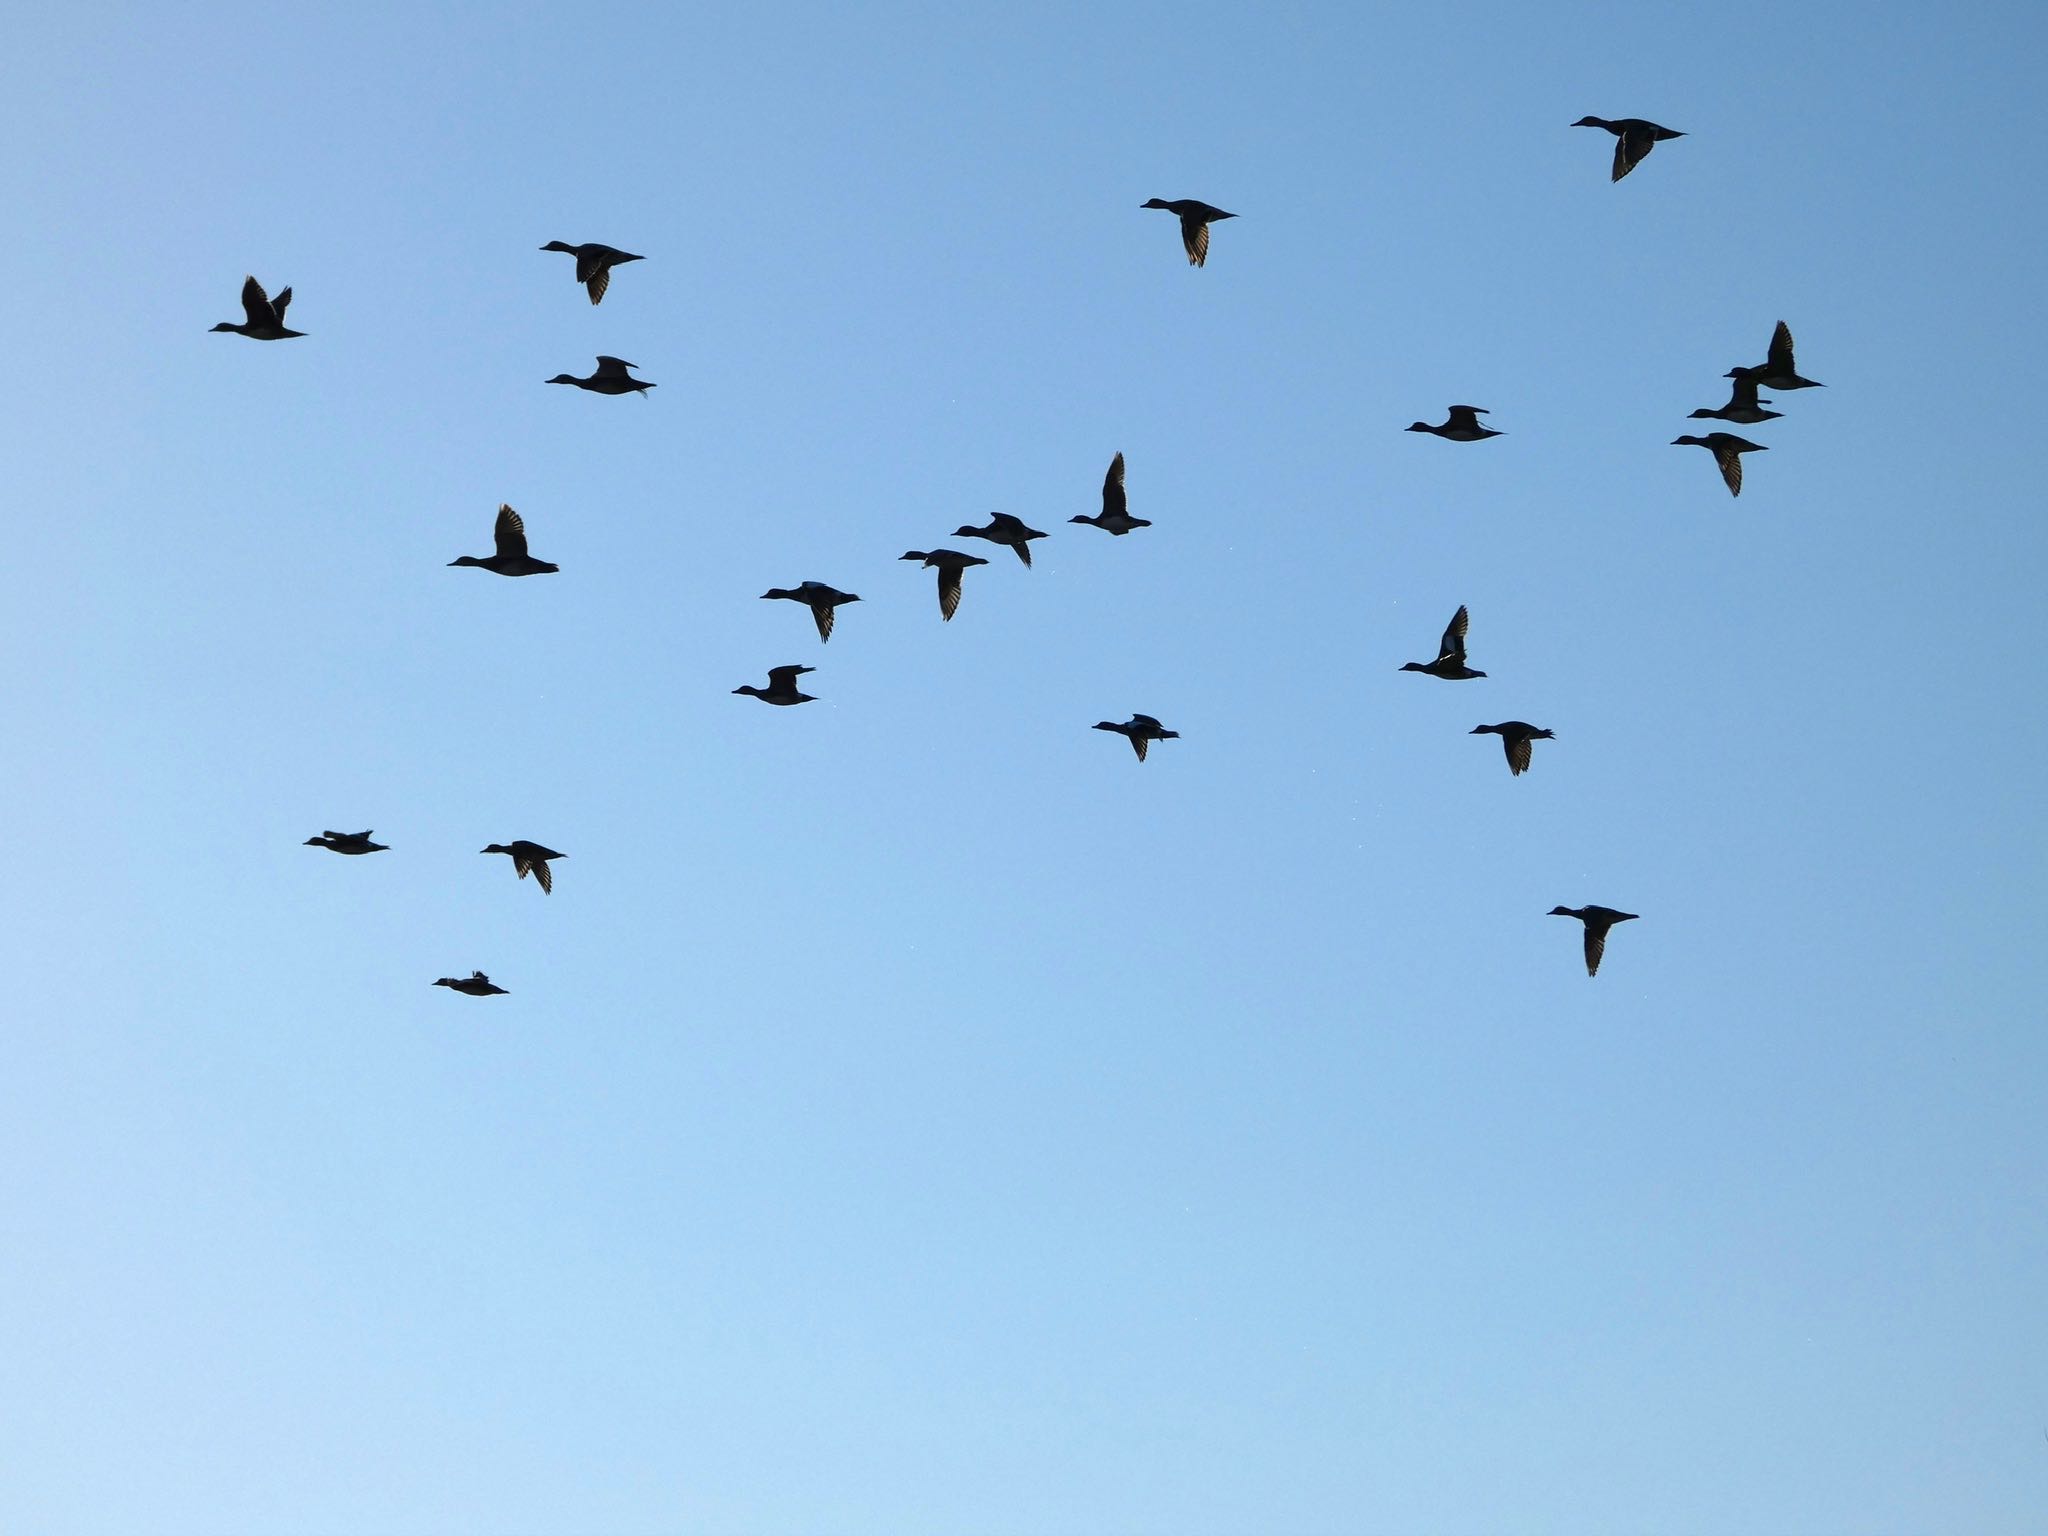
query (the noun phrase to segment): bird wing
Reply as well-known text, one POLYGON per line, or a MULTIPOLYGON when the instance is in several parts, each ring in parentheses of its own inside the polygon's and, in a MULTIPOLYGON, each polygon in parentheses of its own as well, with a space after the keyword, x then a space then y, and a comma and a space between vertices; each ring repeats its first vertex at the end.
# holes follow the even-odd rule
MULTIPOLYGON (((583 279, 592 305, 599 304, 607 291, 610 278, 610 269, 608 265, 599 265, 588 277, 583 279)), ((579 257, 579 271, 584 265, 584 261, 579 257)))
POLYGON ((1468 631, 1469 617, 1467 606, 1461 605, 1441 637, 1438 661, 1454 659, 1462 665, 1467 657, 1465 639, 1468 631))
POLYGON ((1596 975, 1603 953, 1609 925, 1592 920, 1585 920, 1584 951, 1589 977, 1596 975))
POLYGON ((1723 409, 1744 411, 1760 408, 1758 381, 1753 377, 1738 377, 1733 380, 1729 405, 1723 409))
POLYGON ((1717 445, 1713 451, 1725 483, 1733 496, 1739 496, 1742 488, 1743 473, 1740 452, 1731 446, 1717 445))
POLYGON ((522 517, 507 504, 501 504, 495 521, 494 532, 497 555, 501 558, 522 559, 528 557, 528 544, 522 517))
POLYGON ((990 515, 991 528, 1005 532, 1017 532, 1026 529, 1021 519, 1011 514, 996 512, 990 515))
POLYGON ((1184 247, 1190 264, 1200 267, 1204 266, 1209 245, 1209 226, 1205 215, 1194 213, 1181 214, 1184 247))
POLYGON ((1031 567, 1032 559, 1028 543, 1021 539, 1011 545, 1011 546, 1021 561, 1027 568, 1031 567))
POLYGON ((1448 410, 1447 427, 1479 430, 1478 415, 1489 414, 1485 409, 1464 405, 1452 405, 1448 410))
POLYGON ((1518 776, 1530 769, 1532 757, 1532 739, 1525 736, 1519 737, 1503 734, 1503 746, 1512 774, 1518 776))
POLYGON ((1131 743, 1138 759, 1141 763, 1146 761, 1149 742, 1147 737, 1137 732, 1129 732, 1126 737, 1131 743))
POLYGON ((836 607, 829 603, 813 603, 809 605, 822 643, 829 640, 834 626, 836 607))
POLYGON ((1645 127, 1631 126, 1620 132, 1617 136, 1611 178, 1611 182, 1617 182, 1628 174, 1654 147, 1654 137, 1645 127))
POLYGON ((607 355, 598 355, 596 359, 597 367, 594 378, 626 378, 626 371, 638 365, 607 355))
POLYGON ((293 290, 288 284, 271 301, 271 307, 278 324, 282 327, 286 312, 291 302, 293 290))
POLYGON ((1130 724, 1145 727, 1156 730, 1161 728, 1161 723, 1157 718, 1144 714, 1134 712, 1130 724))
POLYGON ((772 688, 783 689, 794 689, 796 677, 813 670, 810 666, 792 664, 771 668, 768 674, 772 688))
POLYGON ((1782 375, 1789 376, 1795 373, 1793 336, 1786 323, 1781 320, 1775 327, 1767 357, 1767 368, 1773 376, 1782 375))
POLYGON ((279 324, 279 317, 263 287, 253 276, 249 274, 246 278, 241 293, 241 301, 245 311, 246 324, 250 326, 262 326, 279 324))
POLYGON ((1126 515, 1125 462, 1123 454, 1119 451, 1114 458, 1106 476, 1103 488, 1103 517, 1121 517, 1126 515))
POLYGON ((530 872, 545 894, 551 893, 552 879, 549 865, 544 858, 520 856, 515 856, 515 864, 518 877, 524 879, 530 872))
POLYGON ((950 621, 954 616, 961 600, 964 566, 943 564, 937 567, 937 576, 939 600, 943 621, 950 621))

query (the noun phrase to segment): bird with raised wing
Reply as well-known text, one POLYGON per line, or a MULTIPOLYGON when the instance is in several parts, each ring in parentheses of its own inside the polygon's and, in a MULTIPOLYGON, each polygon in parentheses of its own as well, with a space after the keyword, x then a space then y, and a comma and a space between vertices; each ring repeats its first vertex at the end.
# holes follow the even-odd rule
POLYGON ((1439 425, 1431 425, 1418 421, 1411 424, 1405 431, 1429 433, 1451 441, 1474 442, 1504 433, 1481 424, 1477 417, 1491 413, 1485 409, 1467 405, 1453 405, 1448 408, 1447 420, 1439 425))
POLYGON ((961 526, 955 530, 956 536, 972 536, 1012 548, 1027 569, 1032 563, 1028 542, 1048 536, 1043 532, 1029 527, 1013 515, 999 512, 991 515, 991 520, 985 527, 961 526))
POLYGON ((821 641, 829 641, 834 627, 836 606, 861 600, 858 595, 842 592, 824 583, 806 580, 796 589, 774 588, 761 595, 763 600, 786 599, 806 604, 811 610, 821 641))
POLYGON ((910 551, 900 556, 901 560, 921 562, 926 567, 936 569, 939 603, 942 620, 950 622, 957 610, 961 601, 963 573, 966 568, 988 563, 985 559, 946 549, 928 551, 910 551))
POLYGON ((321 847, 340 854, 349 855, 359 855, 388 850, 388 845, 377 844, 371 840, 372 832, 368 830, 358 833, 345 833, 328 830, 319 837, 306 839, 304 845, 321 847))
POLYGON ((1134 713, 1131 719, 1126 723, 1099 722, 1091 728, 1121 734, 1130 742, 1140 762, 1145 762, 1150 742, 1178 738, 1179 732, 1164 729, 1158 719, 1142 713, 1134 713))
POLYGON ((1616 183, 1628 174, 1658 143, 1685 136, 1683 132, 1671 130, 1643 119, 1629 118, 1612 121, 1587 115, 1570 126, 1603 128, 1617 137, 1610 180, 1616 183))
POLYGON ((766 689, 744 684, 731 691, 735 694, 750 695, 772 705, 789 706, 811 701, 815 697, 797 690, 795 680, 798 676, 816 670, 808 665, 786 665, 770 669, 768 673, 769 685, 766 689))
POLYGON ((1743 472, 1740 455, 1754 451, 1766 451, 1767 447, 1727 432, 1715 431, 1702 436, 1687 434, 1673 440, 1672 445, 1692 445, 1709 449, 1714 455, 1722 477, 1732 496, 1740 496, 1743 482, 1743 472))
POLYGON ((1158 209, 1172 212, 1180 218, 1185 253, 1191 266, 1201 267, 1205 265, 1209 244, 1209 227, 1211 223, 1232 218, 1237 216, 1196 199, 1165 200, 1153 198, 1141 205, 1141 209, 1158 209))
POLYGON ((1589 977, 1596 975, 1603 953, 1608 932, 1617 923, 1635 919, 1639 916, 1596 905, 1589 905, 1578 910, 1562 906, 1554 907, 1549 914, 1579 918, 1584 923, 1584 956, 1589 977))
POLYGON ((468 978, 440 978, 432 985, 444 987, 474 997, 494 995, 507 995, 507 989, 497 986, 481 971, 473 971, 468 978))
POLYGON ((495 554, 487 557, 462 556, 448 563, 451 567, 464 566, 482 568, 503 576, 512 577, 559 572, 559 565, 536 559, 530 555, 523 520, 519 514, 507 504, 501 504, 494 525, 495 554))
POLYGON ((1403 665, 1399 670, 1419 672, 1446 680, 1464 680, 1487 677, 1486 673, 1467 667, 1466 638, 1469 622, 1468 609, 1461 604, 1441 637, 1439 653, 1435 660, 1427 664, 1412 662, 1403 665))
POLYGON ((1554 734, 1550 729, 1537 727, 1521 721, 1510 721, 1497 724, 1477 726, 1470 734, 1496 734, 1500 736, 1511 775, 1518 776, 1530 769, 1532 758, 1532 742, 1537 739, 1554 740, 1554 734))
POLYGON ((572 385, 590 391, 614 396, 632 393, 640 393, 657 386, 652 382, 635 379, 627 371, 639 365, 611 356, 597 355, 597 368, 589 378, 580 378, 566 374, 559 374, 545 382, 572 385))
POLYGON ((1139 527, 1152 526, 1150 520, 1136 518, 1128 515, 1125 482, 1125 459, 1120 451, 1115 456, 1107 472, 1102 489, 1102 511, 1096 516, 1078 515, 1070 518, 1070 522, 1094 526, 1120 537, 1139 527))
POLYGON ((222 322, 211 327, 209 331, 233 333, 260 340, 297 338, 307 334, 285 327, 284 322, 285 313, 292 300, 292 288, 286 285, 272 300, 258 281, 251 275, 246 277, 240 297, 246 316, 242 323, 222 322))
POLYGON ((600 243, 592 242, 573 245, 556 239, 539 249, 545 252, 569 253, 576 258, 575 281, 586 287, 591 305, 599 304, 607 291, 612 269, 617 266, 645 258, 600 243))
POLYGON ((1768 420, 1781 418, 1783 413, 1763 408, 1773 402, 1760 400, 1758 384, 1754 378, 1738 377, 1732 381, 1729 403, 1718 409, 1702 408, 1691 411, 1689 417, 1695 419, 1719 419, 1739 424, 1756 425, 1768 420))
POLYGON ((1729 370, 1725 377, 1753 381, 1757 387, 1783 391, 1824 386, 1818 382, 1799 376, 1795 366, 1793 337, 1787 324, 1781 319, 1774 328, 1765 363, 1752 367, 1737 367, 1729 370))
POLYGON ((479 851, 486 854, 504 854, 512 858, 517 877, 523 880, 531 873, 544 893, 551 893, 552 879, 548 861, 565 857, 565 855, 528 840, 521 839, 508 844, 494 843, 479 851))

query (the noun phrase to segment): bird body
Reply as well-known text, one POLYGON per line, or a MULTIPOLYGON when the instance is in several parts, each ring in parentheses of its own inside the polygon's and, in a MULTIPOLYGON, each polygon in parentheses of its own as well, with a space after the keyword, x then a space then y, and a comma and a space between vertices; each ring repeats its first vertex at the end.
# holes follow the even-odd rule
POLYGON ((1427 664, 1412 662, 1403 665, 1399 670, 1419 672, 1446 680, 1465 680, 1487 677, 1486 673, 1468 668, 1465 642, 1469 621, 1468 609, 1461 604, 1441 637, 1439 654, 1435 660, 1427 664))
POLYGON ((769 686, 765 689, 746 684, 734 689, 733 693, 754 696, 769 704, 787 706, 810 701, 815 697, 797 690, 795 678, 816 669, 803 665, 787 665, 773 668, 768 672, 769 686))
POLYGON ((1671 130, 1646 120, 1633 118, 1612 121, 1587 115, 1570 126, 1604 128, 1617 137, 1610 181, 1617 182, 1628 174, 1658 143, 1684 136, 1682 132, 1671 130))
POLYGON ((1554 739, 1554 734, 1550 729, 1537 727, 1521 721, 1510 721, 1497 724, 1477 726, 1470 734, 1498 734, 1501 738, 1511 775, 1518 776, 1530 769, 1532 758, 1532 741, 1539 739, 1554 739))
POLYGON ((1781 418, 1784 413, 1762 408, 1772 402, 1759 400, 1759 386, 1754 378, 1738 377, 1733 380, 1728 404, 1718 409, 1700 408, 1688 413, 1691 419, 1719 419, 1738 424, 1755 425, 1768 420, 1781 418))
POLYGON ((1581 919, 1584 925, 1584 954, 1589 977, 1596 975, 1601 960, 1608 931, 1617 923, 1636 919, 1638 915, 1627 913, 1597 905, 1589 905, 1578 910, 1562 906, 1554 907, 1548 915, 1560 915, 1581 919))
POLYGON ((1756 387, 1782 391, 1824 386, 1798 374, 1795 366, 1793 337, 1787 324, 1781 320, 1775 326, 1765 364, 1749 367, 1737 367, 1729 370, 1725 377, 1753 382, 1756 387))
POLYGON ((1095 526, 1120 537, 1139 527, 1152 526, 1149 520, 1134 518, 1128 514, 1125 486, 1125 463, 1123 454, 1119 452, 1115 456, 1105 478, 1102 494, 1102 512, 1097 516, 1076 515, 1069 522, 1095 526))
POLYGON ((506 995, 507 989, 494 985, 482 971, 474 971, 469 977, 460 979, 444 977, 437 980, 433 985, 445 987, 471 996, 506 995))
POLYGON ((448 563, 452 566, 467 566, 481 568, 509 577, 558 572, 560 566, 530 557, 522 517, 508 505, 501 503, 494 526, 495 553, 488 557, 462 556, 448 563))
POLYGON ((804 603, 810 608, 822 643, 829 640, 833 629, 836 606, 861 600, 858 595, 841 592, 827 584, 806 580, 796 589, 774 588, 762 594, 762 600, 785 599, 804 603))
POLYGON ((951 621, 961 601, 963 572, 966 568, 989 563, 984 559, 945 548, 928 552, 910 551, 898 558, 908 561, 917 561, 937 571, 938 593, 942 621, 951 621))
POLYGON ((505 854, 513 859, 516 875, 521 880, 532 874, 544 893, 551 893, 552 879, 548 861, 567 856, 536 843, 522 839, 508 844, 494 843, 479 851, 486 854, 505 854))
POLYGON ((1477 419, 1479 415, 1491 414, 1486 409, 1465 405, 1453 405, 1448 408, 1447 421, 1434 426, 1418 421, 1404 430, 1432 434, 1451 441, 1470 442, 1504 434, 1481 424, 1477 419))
POLYGON ((251 274, 246 278, 240 295, 246 318, 241 322, 220 322, 209 329, 213 332, 229 332, 260 340, 297 338, 307 334, 285 327, 284 317, 292 298, 292 288, 288 285, 273 299, 267 296, 263 287, 251 274))
POLYGON ((980 538, 1012 548, 1027 569, 1032 564, 1028 541, 1048 536, 1044 532, 1030 528, 1018 518, 1010 514, 997 512, 991 515, 991 521, 984 527, 979 528, 963 525, 955 530, 956 536, 968 536, 980 538))
POLYGON ((575 280, 586 287, 591 305, 599 304, 607 291, 611 270, 616 266, 645 258, 600 243, 592 242, 574 245, 557 240, 540 247, 543 252, 558 252, 570 254, 576 258, 575 280))
POLYGON ((1144 209, 1160 209, 1176 214, 1181 222, 1184 247, 1189 263, 1197 268, 1205 265, 1209 242, 1209 225, 1236 216, 1196 199, 1165 200, 1154 198, 1140 206, 1144 209))
POLYGON ((334 852, 347 855, 359 855, 380 851, 387 851, 388 846, 371 842, 372 832, 367 830, 359 833, 344 833, 328 830, 319 837, 306 839, 304 845, 322 847, 334 852))
POLYGON ((1149 743, 1154 741, 1179 738, 1179 732, 1164 729, 1158 719, 1145 714, 1136 713, 1126 723, 1099 722, 1092 728, 1121 734, 1129 741, 1141 763, 1146 760, 1149 743))
POLYGON ((1746 452, 1765 451, 1767 445, 1760 445, 1730 433, 1716 431, 1703 436, 1683 435, 1673 440, 1672 445, 1694 445, 1709 449, 1713 454, 1725 483, 1732 496, 1740 496, 1743 480, 1743 474, 1740 456, 1746 452))
POLYGON ((561 373, 545 382, 573 385, 589 391, 610 395, 640 393, 657 386, 651 382, 635 379, 626 371, 639 365, 614 357, 598 354, 596 370, 586 379, 561 373))

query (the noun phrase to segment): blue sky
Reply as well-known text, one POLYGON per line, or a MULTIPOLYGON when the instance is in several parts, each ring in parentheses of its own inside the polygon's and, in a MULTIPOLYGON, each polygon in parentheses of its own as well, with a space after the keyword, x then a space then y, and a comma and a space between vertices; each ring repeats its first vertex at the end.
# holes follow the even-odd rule
POLYGON ((9 820, 9 1070, 0 1076, 1 1525, 38 1532, 2024 1532, 2048 1509, 2042 808, 2039 215, 2038 10, 1881 7, 1207 11, 1164 7, 721 11, 512 8, 45 12, 16 19, 0 74, 10 406, 0 648, 9 820), (1784 319, 1819 390, 1784 396, 1733 502, 1702 452, 1667 446, 1784 319), (1030 572, 996 548, 941 626, 928 573, 894 560, 1002 509, 1050 531, 1030 572), (561 575, 514 582, 463 569, 506 500, 561 575), (212 335, 246 273, 296 290, 290 344, 212 335), (1617 186, 1589 112, 1685 129, 1617 186), (645 252, 591 309, 551 238, 645 252), (821 648, 803 610, 756 594, 813 577, 862 594, 821 648), (1404 676, 1465 602, 1479 682, 1404 676), (642 365, 644 401, 544 387, 602 351, 642 365), (1487 406, 1506 437, 1466 447, 1400 431, 1455 400, 1487 406), (1632 910, 1592 982, 1555 904, 1632 910), (475 850, 520 836, 566 851, 551 898, 475 850), (1139 534, 1072 528, 1119 450, 1139 534), (1196 272, 1154 195, 1232 209, 1196 272), (1555 729, 1520 780, 1472 725, 1517 717, 1555 729), (1138 709, 1183 732, 1143 764, 1090 724, 1138 709), (773 710, 729 691, 794 661, 818 703, 773 710), (370 826, 391 852, 341 860, 302 839, 370 826), (479 1002, 427 984, 480 966, 511 992, 479 1002))

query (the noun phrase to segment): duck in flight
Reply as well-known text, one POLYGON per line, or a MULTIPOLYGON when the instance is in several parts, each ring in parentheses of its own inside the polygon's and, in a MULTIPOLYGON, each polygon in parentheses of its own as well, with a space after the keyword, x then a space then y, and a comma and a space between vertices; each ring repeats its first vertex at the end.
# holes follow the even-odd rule
POLYGON ((591 305, 597 305, 603 298, 607 290, 612 269, 616 266, 645 258, 600 243, 592 242, 574 245, 555 240, 540 248, 543 252, 557 252, 570 254, 576 258, 575 280, 586 287, 591 305))
POLYGON ((1141 763, 1146 760, 1149 743, 1155 741, 1179 738, 1179 732, 1164 729, 1156 718, 1140 713, 1135 713, 1126 723, 1099 722, 1092 728, 1117 733, 1128 739, 1141 763))
POLYGON ((963 525, 955 530, 956 536, 968 536, 980 538, 1012 548, 1022 563, 1028 568, 1032 565, 1029 541, 1047 536, 1044 532, 1030 528, 1018 518, 1010 514, 998 512, 991 515, 991 521, 984 527, 979 528, 963 525))
POLYGON ((1584 954, 1589 977, 1596 975, 1602 956, 1608 931, 1617 923, 1635 919, 1639 916, 1596 905, 1589 905, 1578 910, 1562 906, 1554 907, 1548 915, 1559 915, 1581 919, 1584 925, 1584 954))
POLYGON ((242 323, 220 322, 209 329, 213 332, 229 332, 260 340, 274 340, 300 337, 307 334, 285 327, 284 317, 292 298, 292 288, 288 286, 281 290, 274 300, 268 297, 262 285, 251 275, 246 278, 240 295, 246 318, 242 323))
POLYGON ((372 832, 367 830, 359 833, 343 833, 329 830, 318 837, 306 839, 304 845, 322 847, 334 852, 347 855, 359 855, 388 850, 388 845, 375 844, 372 840, 372 832))
POLYGON ((1487 677, 1486 672, 1470 669, 1466 664, 1467 656, 1465 643, 1469 622, 1468 609, 1461 605, 1441 637, 1439 653, 1435 660, 1428 664, 1412 662, 1402 665, 1401 671, 1415 671, 1446 680, 1463 680, 1487 677))
POLYGON ((1150 520, 1134 518, 1128 514, 1125 486, 1125 459, 1120 451, 1111 462, 1103 485, 1101 514, 1094 516, 1076 515, 1069 522, 1094 526, 1120 537, 1139 527, 1152 526, 1150 520))
POLYGON ((444 987, 475 997, 494 995, 507 995, 507 989, 494 985, 482 971, 473 971, 468 978, 440 978, 432 985, 444 987))
POLYGON ((634 379, 627 371, 639 365, 611 356, 597 355, 597 368, 587 379, 560 373, 546 382, 571 385, 587 390, 609 395, 640 393, 657 386, 653 383, 634 379))
POLYGON ((530 557, 522 517, 508 505, 501 503, 494 526, 495 554, 487 557, 461 556, 448 565, 479 567, 507 577, 559 572, 559 566, 530 557))
POLYGON ((1729 403, 1718 409, 1700 408, 1690 412, 1689 417, 1695 419, 1719 419, 1738 424, 1756 425, 1768 420, 1781 418, 1783 413, 1763 408, 1772 402, 1760 400, 1758 383, 1753 377, 1737 377, 1732 382, 1729 403))
POLYGON ((1549 729, 1536 727, 1522 721, 1511 721, 1476 727, 1470 734, 1498 734, 1501 738, 1511 775, 1518 776, 1530 769, 1532 757, 1532 742, 1537 739, 1554 739, 1554 733, 1549 729))
POLYGON ((1144 209, 1158 209, 1172 212, 1180 218, 1184 247, 1189 263, 1197 267, 1205 266, 1209 243, 1209 225, 1236 216, 1195 199, 1165 200, 1154 198, 1140 206, 1144 209))
POLYGON ((1751 367, 1737 367, 1729 370, 1725 377, 1752 381, 1757 387, 1783 391, 1823 386, 1819 382, 1801 377, 1796 371, 1793 336, 1786 323, 1780 320, 1775 327, 1764 364, 1751 367))
POLYGON ((1766 451, 1767 445, 1761 445, 1727 432, 1715 431, 1702 436, 1686 434, 1674 439, 1672 445, 1694 445, 1709 449, 1714 455, 1722 476, 1732 496, 1740 496, 1743 480, 1743 473, 1740 455, 1753 451, 1766 451))
POLYGON ((544 893, 551 893, 552 879, 548 861, 567 856, 522 838, 508 845, 494 843, 479 851, 486 854, 505 854, 512 858, 517 877, 522 880, 531 873, 544 893))
POLYGON ((833 630, 836 606, 861 600, 858 595, 842 592, 826 584, 807 580, 795 589, 774 588, 762 594, 762 600, 785 599, 806 604, 811 610, 821 641, 829 641, 833 630))
POLYGON ((1405 431, 1429 433, 1451 441, 1474 442, 1504 433, 1480 424, 1477 418, 1481 415, 1490 414, 1486 409, 1465 405, 1453 405, 1448 408, 1447 420, 1442 424, 1433 426, 1419 421, 1412 423, 1405 431))
POLYGON ((910 551, 898 557, 903 560, 921 562, 924 566, 936 569, 940 610, 944 621, 949 622, 956 613, 961 600, 963 575, 966 568, 988 563, 985 559, 946 549, 940 549, 928 552, 910 551))
POLYGON ((788 706, 812 701, 815 697, 797 690, 795 680, 798 676, 816 669, 805 665, 786 665, 769 669, 769 686, 764 689, 749 685, 743 685, 731 691, 735 694, 751 695, 771 705, 788 706))
POLYGON ((1571 126, 1603 128, 1617 137, 1610 181, 1617 182, 1628 174, 1658 143, 1684 136, 1682 132, 1670 130, 1647 120, 1632 118, 1611 121, 1587 115, 1571 126))

